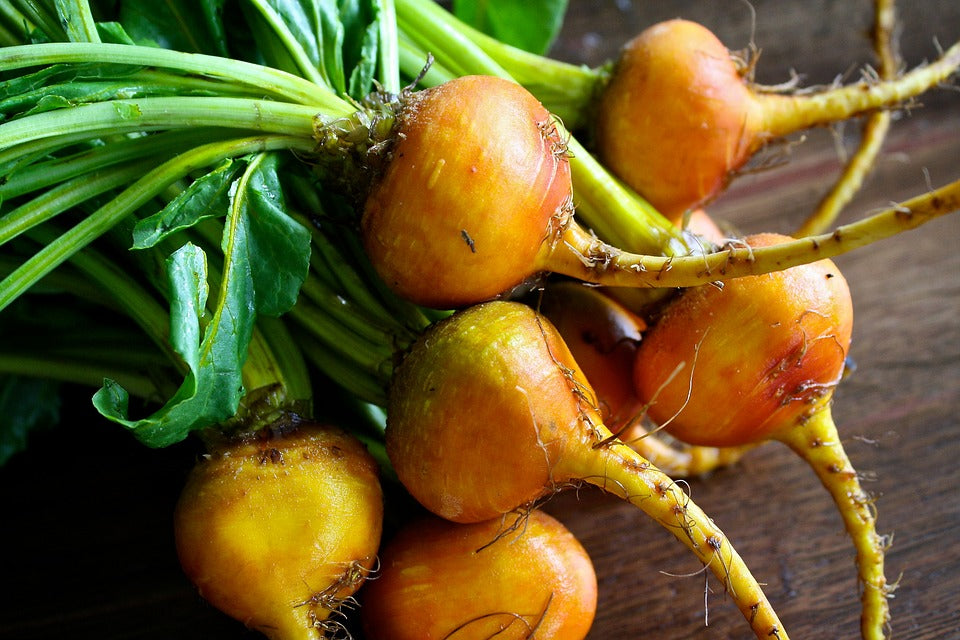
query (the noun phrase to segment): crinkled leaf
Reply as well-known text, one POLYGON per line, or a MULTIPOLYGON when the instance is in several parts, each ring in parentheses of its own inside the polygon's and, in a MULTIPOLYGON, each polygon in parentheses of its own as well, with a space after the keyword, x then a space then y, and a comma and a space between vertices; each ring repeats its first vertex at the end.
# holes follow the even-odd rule
POLYGON ((286 213, 286 207, 278 173, 279 156, 275 154, 260 155, 253 164, 243 189, 235 192, 233 206, 239 210, 232 220, 243 221, 249 229, 246 247, 256 294, 256 308, 258 313, 273 316, 281 315, 293 306, 309 270, 311 236, 309 231, 286 213))
POLYGON ((169 257, 167 264, 167 271, 171 293, 171 333, 170 338, 172 346, 194 372, 200 367, 200 355, 198 349, 201 339, 201 322, 204 317, 209 291, 207 276, 206 254, 198 247, 189 243, 169 257))
MULTIPOLYGON (((190 369, 180 388, 164 406, 147 419, 131 420, 128 416, 128 393, 114 381, 106 380, 93 399, 94 406, 106 417, 130 429, 141 442, 152 447, 162 447, 181 441, 192 431, 222 422, 235 414, 244 393, 241 373, 254 323, 253 299, 254 293, 247 265, 240 251, 230 251, 225 257, 225 268, 220 297, 199 338, 207 292, 206 256, 200 248, 188 243, 172 255, 167 264, 173 301, 171 305, 171 343, 190 369)), ((244 225, 235 225, 237 231, 230 244, 233 248, 245 244, 244 225)))
POLYGON ((460 20, 501 41, 516 47, 541 55, 547 52, 559 33, 568 4, 568 0, 526 0, 522 2, 511 0, 453 0, 453 12, 460 20))
POLYGON ((243 161, 230 159, 226 159, 216 168, 199 178, 157 213, 137 222, 133 231, 133 249, 142 249, 151 247, 176 232, 189 227, 206 218, 225 216, 229 207, 231 185, 244 165, 243 161))
POLYGON ((346 93, 346 84, 342 50, 345 35, 336 0, 263 0, 276 14, 315 68, 322 76, 331 88, 341 94, 346 93))
POLYGON ((288 310, 295 302, 309 266, 310 233, 286 214, 277 171, 278 155, 261 153, 248 163, 242 176, 233 181, 222 241, 224 268, 217 301, 208 317, 206 256, 200 248, 188 243, 172 255, 168 262, 171 297, 171 345, 188 366, 189 371, 177 393, 158 411, 144 420, 131 420, 128 416, 128 393, 115 382, 107 380, 94 397, 94 404, 103 415, 131 429, 136 437, 149 446, 160 447, 180 441, 192 431, 221 423, 235 414, 244 395, 242 372, 257 313, 278 315, 288 310))
POLYGON ((225 32, 222 20, 222 13, 225 0, 166 0, 162 2, 139 0, 123 0, 120 9, 120 21, 129 35, 140 44, 152 43, 163 48, 225 56, 228 55, 225 32))
POLYGON ((0 467, 13 456, 27 447, 30 434, 41 429, 50 428, 58 423, 60 410, 59 384, 52 380, 5 375, 0 377, 0 415, 4 416, 0 422, 0 467))

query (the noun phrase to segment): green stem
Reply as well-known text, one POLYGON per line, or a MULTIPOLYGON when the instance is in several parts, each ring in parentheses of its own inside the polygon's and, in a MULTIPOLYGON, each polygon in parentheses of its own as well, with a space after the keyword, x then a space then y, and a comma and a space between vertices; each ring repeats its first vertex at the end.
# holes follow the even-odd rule
POLYGON ((284 386, 288 397, 302 401, 306 401, 312 397, 312 384, 303 355, 288 328, 280 319, 260 316, 257 321, 258 328, 279 369, 283 374, 284 386))
POLYGON ((394 0, 378 0, 379 10, 379 81, 385 91, 392 94, 398 94, 401 89, 400 81, 398 32, 396 12, 394 0))
POLYGON ((141 162, 115 168, 110 168, 74 178, 44 192, 35 198, 6 213, 0 219, 0 246, 26 231, 96 196, 136 180, 151 168, 156 162, 141 162))
POLYGON ((688 243, 682 231, 673 225, 645 200, 610 173, 572 136, 568 140, 568 148, 572 154, 571 163, 574 178, 576 214, 600 237, 617 247, 636 253, 646 253, 670 256, 681 256, 694 252, 695 245, 688 243))
POLYGON ((26 354, 13 354, 0 352, 0 372, 17 375, 42 378, 85 385, 96 388, 102 384, 105 377, 117 380, 133 395, 142 398, 155 398, 165 392, 164 385, 154 376, 137 369, 94 363, 88 358, 82 357, 50 356, 36 353, 26 354))
MULTIPOLYGON (((74 269, 61 268, 50 273, 34 286, 32 291, 40 294, 69 292, 77 297, 114 310, 120 310, 109 293, 101 288, 84 274, 74 269)), ((19 266, 20 262, 12 257, 0 255, 0 278, 5 277, 11 273, 19 266)))
POLYGON ((0 202, 28 193, 47 188, 62 182, 119 164, 128 164, 146 157, 152 158, 154 167, 160 159, 165 159, 174 153, 199 144, 207 144, 223 137, 222 130, 211 128, 186 131, 170 131, 148 136, 140 136, 122 139, 107 145, 102 145, 65 156, 59 156, 43 162, 39 162, 9 175, 0 187, 0 202))
POLYGON ((334 349, 311 331, 304 331, 302 327, 298 327, 298 343, 306 358, 329 378, 356 398, 380 406, 386 406, 386 392, 387 378, 383 375, 360 368, 345 359, 334 349))
POLYGON ((335 292, 340 292, 367 315, 383 327, 394 327, 397 334, 405 333, 409 337, 427 327, 430 323, 419 308, 403 300, 398 299, 395 293, 382 284, 381 280, 370 270, 368 279, 363 277, 359 260, 366 257, 360 255, 362 248, 351 244, 356 238, 341 236, 339 246, 322 233, 317 233, 313 240, 314 251, 318 262, 323 263, 317 271, 333 279, 335 292), (356 250, 351 254, 343 254, 350 249, 356 250))
POLYGON ((564 242, 548 256, 542 268, 598 284, 619 287, 650 287, 659 288, 690 287, 745 276, 773 272, 839 255, 920 226, 938 217, 960 210, 960 179, 940 188, 923 194, 885 211, 837 228, 832 232, 759 248, 733 246, 698 256, 669 257, 623 253, 619 249, 605 245, 572 224, 563 237, 564 242))
MULTIPOLYGON (((45 112, 20 118, 0 125, 0 149, 38 139, 72 134, 82 131, 92 136, 172 129, 193 129, 199 127, 226 127, 301 138, 306 142, 312 142, 315 117, 319 117, 317 108, 302 105, 238 98, 182 97, 165 97, 134 100, 118 100, 82 105, 74 108, 45 112)), ((334 117, 346 114, 334 112, 330 115, 334 117)))
POLYGON ((0 176, 7 177, 21 170, 32 163, 42 160, 58 151, 69 148, 74 145, 97 146, 91 144, 90 135, 84 131, 74 131, 56 136, 36 139, 21 144, 17 143, 6 147, 0 147, 0 176))
POLYGON ((66 40, 66 34, 55 16, 50 14, 37 0, 16 0, 22 14, 47 35, 52 40, 66 40))
MULTIPOLYGON (((504 43, 458 20, 455 27, 459 34, 478 47, 513 78, 529 90, 553 113, 557 115, 569 129, 577 129, 585 124, 596 96, 606 82, 607 72, 602 69, 593 69, 583 65, 575 65, 544 56, 534 54, 504 43)), ((431 0, 397 0, 404 3, 408 10, 410 26, 415 29, 417 19, 423 16, 423 29, 434 29, 438 23, 450 23, 449 13, 431 0)))
POLYGON ((479 74, 503 77, 510 77, 508 72, 464 35, 462 24, 440 6, 432 2, 416 2, 416 0, 395 0, 397 11, 397 22, 400 29, 411 41, 443 63, 450 71, 459 76, 471 74, 479 74))
MULTIPOLYGON (((176 372, 168 357, 151 343, 145 342, 143 333, 113 312, 112 300, 101 310, 80 303, 81 316, 74 313, 75 307, 63 317, 56 312, 63 305, 62 298, 49 299, 44 296, 35 296, 27 308, 40 319, 39 331, 34 317, 12 315, 13 322, 4 323, 4 345, 0 353, 0 372, 99 387, 105 375, 131 381, 135 395, 157 399, 159 392, 174 391, 176 372), (93 310, 93 314, 82 313, 87 309, 93 310)), ((78 291, 66 290, 67 295, 76 295, 78 291)), ((81 286, 79 294, 85 293, 81 286)))
MULTIPOLYGON (((427 62, 427 53, 410 39, 406 34, 401 32, 398 37, 399 54, 398 61, 399 66, 405 75, 416 78, 427 62)), ((427 70, 422 79, 423 86, 435 86, 453 79, 456 75, 444 67, 442 63, 434 62, 427 70)))
POLYGON ((8 1, 2 1, 0 4, 0 25, 4 26, 5 36, 5 41, 9 41, 9 46, 14 46, 23 44, 27 41, 30 32, 34 29, 34 25, 30 22, 26 16, 16 8, 8 1))
POLYGON ((349 296, 340 295, 324 285, 316 278, 310 278, 303 284, 302 293, 315 306, 325 310, 335 323, 349 330, 361 338, 375 344, 393 342, 390 338, 390 324, 381 322, 379 317, 368 315, 365 311, 357 306, 349 296))
MULTIPOLYGON (((412 335, 428 326, 431 322, 418 307, 398 298, 395 293, 387 288, 375 273, 355 233, 327 220, 308 219, 295 211, 291 211, 292 215, 307 228, 311 230, 313 248, 311 258, 312 278, 307 282, 315 281, 324 285, 335 295, 341 296, 382 327, 394 327, 397 332, 412 335)), ((289 191, 303 210, 314 211, 319 217, 324 210, 324 205, 312 183, 293 175, 288 178, 289 191)), ((312 295, 308 287, 307 294, 312 295)))
POLYGON ((312 413, 312 390, 301 354, 288 348, 284 343, 285 338, 280 333, 283 329, 270 324, 268 319, 267 325, 262 324, 263 318, 259 318, 247 346, 247 353, 241 372, 246 395, 243 401, 243 406, 235 418, 241 430, 255 430, 276 420, 280 414, 290 411, 297 413, 312 413), (264 332, 264 326, 268 326, 273 333, 274 344, 264 332), (282 349, 279 354, 276 347, 282 349))
POLYGON ((54 0, 55 5, 60 22, 64 27, 69 41, 100 43, 100 37, 89 4, 87 0, 54 0))
POLYGON ((200 146, 160 165, 123 191, 115 198, 43 248, 0 283, 0 311, 38 280, 155 196, 170 184, 198 169, 211 165, 224 158, 240 156, 261 151, 280 149, 292 149, 306 153, 312 149, 312 140, 301 137, 268 136, 264 137, 244 138, 200 146))
POLYGON ((19 35, 12 32, 4 25, 0 22, 0 47, 6 47, 15 46, 22 43, 22 41, 19 35))
POLYGON ((108 63, 172 69, 226 82, 260 89, 264 96, 306 105, 312 105, 323 111, 350 113, 353 109, 327 87, 315 84, 298 76, 265 66, 222 57, 203 54, 191 54, 162 48, 106 43, 44 43, 0 49, 0 70, 11 70, 35 66, 62 63, 108 63))
POLYGON ((332 350, 361 369, 377 375, 391 365, 395 352, 389 335, 384 335, 381 340, 373 341, 363 338, 342 323, 340 318, 332 316, 323 308, 301 300, 289 313, 290 317, 332 350))
MULTIPOLYGON (((111 316, 101 315, 71 317, 79 326, 60 326, 67 324, 54 319, 50 325, 42 325, 43 330, 38 332, 35 325, 28 324, 25 320, 5 333, 15 340, 3 349, 6 355, 19 357, 58 358, 89 362, 92 367, 109 367, 143 371, 154 370, 158 367, 170 368, 170 361, 150 344, 144 342, 143 335, 126 323, 113 323, 111 316)), ((48 313, 54 314, 61 302, 41 303, 32 311, 37 314, 48 313)), ((47 373, 44 369, 21 369, 23 373, 35 376, 47 373)))
MULTIPOLYGON (((141 329, 167 357, 169 363, 179 368, 181 373, 185 373, 187 369, 169 343, 169 314, 151 294, 124 269, 109 260, 99 252, 88 247, 71 256, 70 261, 72 265, 87 277, 88 282, 96 283, 99 289, 107 294, 123 313, 137 324, 141 329)), ((56 231, 46 228, 31 230, 30 237, 42 245, 48 245, 57 239, 56 231)), ((74 290, 73 294, 82 296, 84 292, 74 290)))

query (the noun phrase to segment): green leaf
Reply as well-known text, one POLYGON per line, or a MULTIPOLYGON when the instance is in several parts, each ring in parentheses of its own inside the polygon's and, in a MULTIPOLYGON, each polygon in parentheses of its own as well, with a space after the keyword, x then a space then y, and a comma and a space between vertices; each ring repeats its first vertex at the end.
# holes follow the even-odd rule
POLYGON ((199 178, 157 213, 137 222, 133 231, 133 249, 144 249, 155 245, 173 233, 192 226, 203 219, 224 216, 229 206, 231 185, 244 165, 243 161, 226 159, 216 168, 199 178))
POLYGON ((349 70, 348 95, 359 100, 368 95, 373 89, 373 80, 377 71, 380 30, 380 3, 361 0, 341 0, 340 16, 344 26, 343 56, 345 68, 349 70))
POLYGON ((60 410, 59 384, 51 380, 4 375, 0 379, 0 414, 3 418, 0 422, 0 467, 17 453, 26 449, 30 433, 53 427, 58 423, 60 410))
POLYGON ((346 91, 346 85, 342 51, 342 47, 345 35, 336 0, 260 0, 261 4, 267 6, 280 21, 289 34, 300 48, 314 70, 320 73, 325 82, 334 90, 343 96, 346 91))
POLYGON ((126 31, 120 23, 116 22, 99 22, 97 26, 100 37, 103 42, 118 44, 123 44, 132 45, 136 44, 134 40, 126 31))
POLYGON ((139 43, 152 43, 163 48, 225 56, 228 55, 225 31, 222 20, 222 13, 225 0, 123 0, 120 9, 120 21, 127 33, 139 43))
POLYGON ((75 106, 75 102, 71 101, 68 97, 60 95, 46 95, 36 102, 34 107, 27 111, 25 115, 75 106))
MULTIPOLYGON (((200 339, 201 326, 208 289, 207 282, 206 256, 200 248, 188 243, 168 259, 168 273, 173 301, 171 305, 171 344, 189 367, 189 372, 177 392, 164 406, 147 419, 131 420, 128 415, 129 394, 113 380, 104 380, 104 386, 93 396, 93 404, 105 417, 130 429, 141 442, 152 447, 164 447, 183 440, 190 432, 223 422, 234 415, 244 394, 241 372, 254 324, 253 289, 245 261, 236 259, 240 252, 229 252, 220 296, 200 339)), ((238 246, 245 242, 241 225, 236 225, 238 229, 229 245, 238 246)))
POLYGON ((248 232, 246 248, 255 290, 257 312, 265 315, 278 316, 290 309, 295 303, 301 287, 309 271, 311 236, 310 231, 288 215, 278 172, 280 158, 279 154, 264 154, 253 161, 244 189, 235 193, 233 206, 239 210, 234 219, 247 224, 248 232))
POLYGON ((453 13, 462 21, 487 34, 507 44, 541 55, 546 53, 559 33, 568 4, 568 0, 465 0, 453 0, 453 13))
POLYGON ((84 82, 79 81, 45 87, 0 101, 0 114, 24 116, 60 108, 66 108, 88 103, 148 97, 162 97, 178 95, 213 95, 208 93, 185 90, 172 83, 145 82, 134 78, 127 81, 106 81, 84 82))
POLYGON ((85 63, 83 64, 52 64, 35 72, 10 77, 0 83, 0 98, 7 99, 42 90, 45 87, 68 86, 76 82, 82 82, 99 79, 122 80, 135 74, 141 68, 134 65, 102 64, 98 63, 85 63))
POLYGON ((146 419, 132 420, 128 417, 129 394, 115 382, 108 379, 94 397, 94 405, 106 417, 131 429, 136 437, 148 446, 161 447, 180 441, 192 431, 221 423, 235 415, 245 393, 242 372, 257 314, 280 315, 294 304, 309 267, 311 237, 308 231, 284 212, 285 205, 279 183, 277 154, 258 154, 248 163, 242 175, 232 182, 221 247, 225 258, 218 298, 208 316, 208 277, 205 253, 200 248, 188 243, 169 258, 167 268, 171 294, 171 345, 190 370, 177 392, 161 409, 146 419))

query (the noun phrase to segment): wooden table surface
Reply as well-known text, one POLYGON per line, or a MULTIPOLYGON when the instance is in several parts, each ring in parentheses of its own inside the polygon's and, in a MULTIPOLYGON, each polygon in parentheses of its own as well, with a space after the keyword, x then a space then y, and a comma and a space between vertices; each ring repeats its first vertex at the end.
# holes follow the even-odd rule
MULTIPOLYGON (((856 314, 852 355, 859 368, 836 392, 833 411, 850 456, 878 501, 880 532, 895 535, 887 560, 888 579, 900 581, 892 605, 894 637, 915 640, 960 638, 960 374, 960 213, 837 259, 852 288, 856 314)), ((87 389, 66 400, 63 425, 33 438, 30 449, 0 470, 3 552, 0 556, 0 638, 22 640, 56 638, 224 639, 260 637, 205 605, 179 571, 171 536, 171 511, 185 473, 198 451, 192 442, 159 451, 145 449, 90 411, 87 389)), ((852 550, 830 501, 810 471, 784 447, 772 443, 754 450, 735 466, 690 482, 690 493, 728 535, 761 582, 793 638, 857 638, 859 609, 852 550)), ((591 638, 721 639, 750 637, 744 621, 713 580, 706 582, 694 558, 636 508, 589 489, 556 497, 545 507, 578 535, 594 560, 599 580, 599 605, 591 638)), ((757 12, 756 40, 764 49, 762 72, 782 80, 790 68, 809 72, 816 83, 871 61, 862 33, 871 19, 869 2, 791 2, 754 2, 757 12)), ((941 91, 895 123, 874 173, 843 219, 847 221, 960 177, 960 92, 941 91)), ((838 168, 837 139, 851 149, 859 129, 850 123, 838 138, 825 131, 812 132, 782 167, 742 178, 710 210, 743 230, 791 232, 820 198, 838 168)), ((737 49, 750 37, 746 2, 593 3, 574 0, 556 55, 593 64, 614 53, 618 42, 658 18, 681 15, 706 22, 737 49)), ((946 45, 960 37, 960 2, 923 1, 903 6, 903 55, 909 67, 935 56, 934 36, 946 45)))

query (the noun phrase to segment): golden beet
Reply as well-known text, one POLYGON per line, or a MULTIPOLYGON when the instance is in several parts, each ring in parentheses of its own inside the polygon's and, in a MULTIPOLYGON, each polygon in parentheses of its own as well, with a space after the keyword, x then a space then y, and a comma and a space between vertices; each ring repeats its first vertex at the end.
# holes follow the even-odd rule
MULTIPOLYGON (((842 376, 850 346, 853 314, 850 292, 843 276, 829 259, 773 273, 730 280, 720 288, 708 285, 685 291, 644 336, 634 365, 638 394, 650 404, 649 415, 680 440, 703 445, 748 445, 774 439, 783 442, 808 463, 832 497, 854 544, 862 605, 861 630, 864 640, 885 639, 890 617, 887 599, 892 591, 884 575, 885 542, 876 531, 876 509, 873 498, 863 490, 856 472, 845 451, 830 408, 833 392, 842 376)), ((791 240, 774 233, 745 238, 750 247, 762 247, 791 240)))
POLYGON ((495 297, 537 273, 543 244, 550 245, 561 231, 572 191, 569 163, 552 115, 526 90, 515 83, 491 76, 465 76, 413 94, 399 117, 398 137, 388 165, 366 200, 362 221, 364 245, 382 279, 402 296, 420 304, 445 308, 462 306, 495 297))
POLYGON ((954 45, 939 60, 887 81, 864 81, 807 93, 771 91, 751 82, 748 69, 736 62, 724 44, 707 27, 688 20, 672 19, 648 27, 625 46, 597 106, 595 135, 598 154, 603 163, 672 221, 679 222, 685 212, 701 207, 719 194, 737 170, 770 141, 812 127, 823 126, 878 109, 895 107, 948 79, 960 62, 960 45, 954 45))
POLYGON ((358 589, 374 565, 382 528, 383 504, 376 463, 361 443, 340 429, 316 425, 302 425, 294 432, 222 446, 201 460, 190 473, 175 512, 175 532, 181 566, 203 597, 217 608, 275 640, 306 640, 326 637, 326 632, 340 625, 330 614, 358 589))
POLYGON ((370 640, 464 640, 546 638, 553 640, 579 640, 586 637, 594 618, 597 600, 597 582, 592 562, 579 541, 559 521, 537 509, 514 529, 504 530, 510 520, 499 519, 472 524, 458 524, 430 516, 407 524, 382 550, 382 571, 363 591, 361 611, 365 633, 370 640))
POLYGON ((701 560, 714 574, 729 585, 728 592, 759 638, 788 637, 755 577, 722 532, 679 485, 635 451, 618 441, 602 422, 594 392, 556 328, 543 316, 519 302, 493 301, 470 307, 434 324, 417 340, 395 371, 389 394, 385 447, 397 476, 414 498, 438 516, 461 523, 483 522, 535 504, 541 497, 588 482, 633 504, 657 521, 701 560))
MULTIPOLYGON (((635 362, 636 387, 652 418, 684 442, 708 446, 744 445, 764 441, 791 427, 814 410, 821 399, 828 396, 841 376, 849 349, 853 318, 852 300, 845 279, 831 260, 821 261, 768 274, 731 279, 719 287, 709 285, 688 289, 672 304, 657 323, 644 335, 635 362)), ((767 246, 790 239, 773 234, 761 234, 747 239, 752 247, 767 246)))

